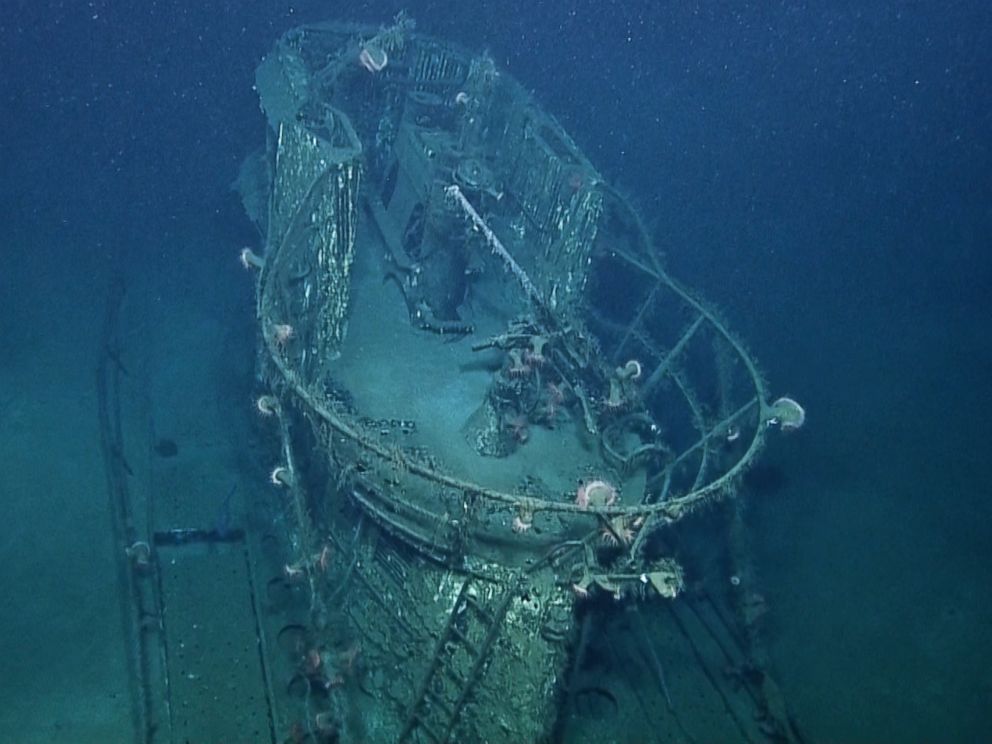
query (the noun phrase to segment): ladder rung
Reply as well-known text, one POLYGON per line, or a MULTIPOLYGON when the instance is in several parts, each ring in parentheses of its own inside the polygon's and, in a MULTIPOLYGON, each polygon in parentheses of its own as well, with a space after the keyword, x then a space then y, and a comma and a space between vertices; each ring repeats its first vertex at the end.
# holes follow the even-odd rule
POLYGON ((417 725, 435 742, 439 744, 444 744, 442 737, 431 728, 424 719, 419 716, 416 716, 417 725))
POLYGON ((442 666, 442 670, 448 677, 451 680, 459 687, 459 689, 463 688, 466 682, 451 666, 442 666))
POLYGON ((477 657, 479 652, 475 645, 462 631, 455 626, 451 626, 451 631, 454 636, 456 636, 463 645, 471 654, 473 656, 477 657))
POLYGON ((475 611, 485 623, 491 625, 493 621, 492 617, 485 607, 478 602, 477 600, 470 596, 466 596, 465 599, 466 604, 472 607, 475 611))
POLYGON ((439 695, 432 690, 428 689, 426 695, 427 699, 432 703, 436 705, 450 718, 453 711, 451 704, 446 701, 439 695))

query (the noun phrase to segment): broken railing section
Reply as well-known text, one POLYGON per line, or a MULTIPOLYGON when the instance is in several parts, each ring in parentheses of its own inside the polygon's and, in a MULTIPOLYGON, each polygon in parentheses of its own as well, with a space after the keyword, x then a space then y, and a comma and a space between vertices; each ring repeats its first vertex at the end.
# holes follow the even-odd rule
POLYGON ((543 314, 547 313, 544 300, 534 284, 496 235, 492 229, 488 226, 462 192, 458 185, 452 184, 445 189, 446 196, 459 206, 469 219, 475 229, 479 231, 493 252, 503 263, 506 268, 513 274, 515 279, 524 291, 529 301, 543 314))
POLYGON ((635 382, 643 374, 640 364, 635 359, 613 369, 601 361, 597 349, 577 322, 569 322, 562 311, 545 300, 537 286, 457 185, 453 184, 445 189, 446 196, 465 216, 522 289, 533 311, 533 317, 513 321, 506 332, 474 346, 473 350, 497 348, 507 353, 507 363, 495 376, 488 396, 475 416, 470 442, 479 453, 494 456, 504 456, 526 441, 526 425, 515 422, 533 421, 553 426, 556 413, 566 401, 577 407, 587 432, 600 437, 607 451, 621 468, 628 467, 637 459, 669 453, 669 449, 658 437, 661 428, 641 402, 635 382), (643 446, 630 453, 619 453, 602 439, 605 426, 623 410, 627 421, 632 413, 645 420, 644 431, 649 434, 643 446), (533 369, 539 373, 531 377, 533 369))
MULTIPOLYGON (((553 383, 569 387, 585 428, 602 438, 607 456, 621 470, 634 465, 638 458, 653 457, 664 463, 654 474, 639 503, 597 505, 587 509, 571 503, 502 492, 443 473, 432 464, 404 451, 382 445, 356 420, 317 389, 322 366, 334 356, 346 318, 349 272, 355 235, 355 208, 361 147, 344 114, 334 113, 330 120, 342 141, 331 148, 297 123, 279 124, 275 175, 269 224, 269 247, 259 284, 259 317, 266 349, 284 402, 294 396, 312 423, 354 443, 361 455, 392 464, 408 477, 460 492, 469 500, 481 500, 529 515, 544 511, 587 515, 607 521, 600 526, 610 531, 613 519, 645 520, 639 534, 641 547, 648 527, 672 523, 704 502, 727 493, 761 447, 767 422, 782 422, 785 429, 799 419, 796 410, 779 401, 768 404, 765 385, 751 358, 713 312, 667 277, 646 237, 640 256, 618 246, 611 253, 646 275, 651 289, 613 351, 614 366, 601 362, 594 342, 577 322, 567 322, 456 184, 445 188, 446 199, 464 216, 514 278, 534 312, 524 333, 511 329, 490 344, 505 350, 512 366, 545 355, 559 372, 553 383), (680 360, 705 328, 735 351, 750 379, 754 397, 712 425, 703 414, 705 407, 681 375, 680 360), (645 400, 668 378, 686 401, 697 439, 677 448, 659 439, 628 451, 617 448, 610 438, 619 425, 602 414, 623 407, 631 426, 643 418, 649 428, 655 423, 645 400), (673 345, 663 345, 646 325, 662 295, 673 296, 692 313, 690 322, 673 345), (714 477, 710 475, 711 443, 747 417, 754 436, 738 461, 714 477), (320 271, 307 263, 314 256, 337 256, 325 269, 334 276, 326 292, 311 281, 320 271), (693 456, 699 456, 698 468, 688 481, 672 475, 693 456), (333 328, 324 344, 315 344, 308 334, 330 321, 333 328), (314 213, 334 229, 326 232, 304 229, 314 213), (649 352, 647 359, 622 361, 632 343, 649 352)), ((432 539, 419 520, 445 521, 443 513, 419 515, 413 502, 402 516, 392 507, 378 509, 380 521, 391 523, 398 534, 422 538, 420 547, 432 539)), ((401 489, 388 497, 398 505, 405 500, 401 489)), ((576 182, 582 193, 588 184, 576 182)), ((300 546, 308 552, 318 546, 300 546)))
MULTIPOLYGON (((299 374, 293 370, 284 347, 275 333, 268 333, 263 330, 268 355, 279 377, 283 380, 286 393, 299 398, 303 407, 315 414, 318 420, 357 445, 365 453, 393 462, 398 462, 407 473, 436 483, 441 486, 456 489, 477 498, 531 511, 549 511, 567 513, 601 513, 606 516, 627 515, 657 515, 663 524, 676 521, 708 498, 718 495, 743 471, 744 464, 758 448, 753 442, 748 455, 720 477, 694 491, 656 503, 597 507, 589 512, 570 502, 558 502, 491 489, 441 472, 429 464, 417 460, 407 453, 386 447, 364 432, 357 422, 349 423, 343 413, 324 403, 321 396, 306 385, 299 374)), ((697 442, 699 448, 715 433, 711 432, 697 442)), ((275 326, 263 316, 262 321, 263 329, 275 326)), ((732 414, 735 418, 746 414, 746 408, 732 414)), ((265 293, 265 277, 263 273, 261 292, 265 293)), ((754 441, 762 439, 760 433, 754 441)))
MULTIPOLYGON (((711 441, 723 436, 729 427, 745 416, 755 418, 756 397, 706 429, 699 403, 688 386, 680 385, 701 431, 698 440, 678 454, 665 453, 670 462, 654 479, 659 482, 656 499, 625 506, 609 505, 584 508, 570 502, 550 501, 520 494, 499 492, 446 474, 431 463, 402 450, 386 446, 366 432, 360 421, 350 421, 348 415, 309 387, 292 367, 292 360, 276 333, 262 330, 268 352, 277 375, 272 381, 282 392, 283 401, 299 409, 316 429, 324 432, 322 439, 329 452, 341 448, 331 438, 343 437, 357 447, 356 454, 363 460, 369 455, 406 478, 418 479, 462 493, 467 503, 485 502, 502 503, 514 513, 532 516, 540 511, 561 512, 593 519, 598 526, 589 532, 569 571, 571 590, 579 597, 593 589, 616 594, 639 594, 651 589, 665 596, 674 596, 681 588, 681 570, 672 559, 650 560, 644 555, 645 539, 654 528, 676 521, 704 501, 726 492, 749 459, 745 457, 721 477, 677 497, 670 494, 672 471, 701 450, 703 455, 694 483, 705 481, 706 453, 711 441), (608 533, 627 555, 609 563, 612 568, 604 568, 594 554, 608 533), (628 541, 624 535, 632 533, 634 538, 628 541)), ((364 488, 354 488, 351 495, 359 507, 390 534, 446 564, 464 553, 477 528, 467 517, 457 529, 448 529, 448 514, 424 508, 407 497, 405 488, 391 489, 387 497, 371 480, 364 488)), ((321 552, 312 531, 312 521, 289 444, 290 434, 280 415, 285 465, 273 472, 272 481, 290 490, 293 521, 301 527, 294 540, 300 560, 287 566, 287 572, 312 572, 321 552)), ((535 328, 524 325, 482 345, 513 348, 517 341, 531 343, 535 328)), ((585 351, 561 347, 557 360, 589 360, 585 351)), ((313 611, 320 615, 320 599, 311 583, 313 611)), ((761 439, 764 427, 759 423, 755 440, 761 439)), ((782 415, 791 415, 791 410, 781 403, 782 415)), ((273 327, 263 319, 263 329, 273 327)))

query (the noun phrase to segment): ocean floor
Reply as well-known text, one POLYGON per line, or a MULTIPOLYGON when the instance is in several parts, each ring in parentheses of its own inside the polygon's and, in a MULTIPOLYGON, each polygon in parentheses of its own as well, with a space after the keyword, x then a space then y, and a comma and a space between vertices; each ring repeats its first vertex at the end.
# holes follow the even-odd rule
MULTIPOLYGON (((764 458, 775 487, 753 486, 746 495, 761 586, 771 609, 764 634, 777 676, 802 727, 813 742, 979 741, 992 729, 988 700, 992 698, 992 564, 984 539, 990 514, 980 420, 968 392, 984 390, 980 370, 947 356, 908 366, 896 357, 882 367, 866 356, 808 396, 809 424, 796 436, 775 438, 764 458), (874 383, 864 383, 864 365, 875 363, 874 383)), ((0 537, 6 596, 0 608, 0 740, 29 744, 70 739, 77 744, 131 740, 133 726, 105 478, 100 454, 94 380, 105 294, 115 266, 80 246, 71 264, 38 253, 0 276, 5 312, 0 337, 6 352, 0 363, 0 493, 5 512, 0 537)), ((174 439, 183 453, 199 447, 199 465, 215 468, 218 483, 259 478, 266 464, 244 463, 246 410, 250 405, 254 341, 251 279, 240 273, 234 246, 212 238, 208 235, 163 244, 150 261, 121 267, 128 282, 131 330, 127 358, 146 391, 158 434, 174 439)))
MULTIPOLYGON (((3 249, 26 260, 8 263, 0 280, 0 294, 4 299, 0 338, 6 351, 0 363, 0 444, 4 465, 0 472, 3 523, 0 527, 0 559, 3 565, 5 600, 0 606, 0 701, 0 740, 30 744, 71 739, 82 744, 128 740, 131 734, 130 701, 105 480, 99 445, 95 379, 101 313, 89 287, 76 282, 75 268, 46 262, 43 255, 7 244, 3 249)), ((92 270, 98 269, 86 258, 79 258, 92 270)))
POLYGON ((787 698, 812 742, 940 742, 986 740, 992 730, 992 675, 992 565, 988 535, 992 504, 988 498, 988 463, 981 446, 990 394, 978 358, 987 353, 978 335, 968 338, 969 323, 956 325, 958 338, 949 337, 944 319, 905 318, 913 327, 862 328, 866 338, 849 338, 851 353, 842 363, 824 365, 823 381, 810 395, 807 426, 798 436, 778 438, 766 456, 766 466, 780 469, 780 486, 768 493, 750 493, 749 519, 760 573, 771 609, 767 640, 787 698))
MULTIPOLYGON (((232 253, 202 239, 164 246, 145 261, 117 266, 87 246, 59 246, 71 260, 55 261, 29 246, 4 246, 25 258, 0 275, 0 295, 5 299, 0 339, 8 351, 0 365, 0 449, 5 463, 0 479, 4 518, 0 533, 0 559, 3 563, 7 598, 0 608, 0 701, 0 740, 28 744, 70 740, 79 744, 135 741, 126 645, 110 517, 97 414, 96 375, 107 294, 113 277, 122 276, 128 289, 123 312, 126 325, 122 358, 129 395, 146 403, 142 410, 125 410, 124 427, 150 438, 149 411, 160 434, 176 441, 182 453, 208 465, 226 483, 238 474, 239 431, 231 432, 231 421, 245 421, 252 374, 252 288, 232 253)), ((140 493, 147 475, 134 462, 133 490, 140 493)))

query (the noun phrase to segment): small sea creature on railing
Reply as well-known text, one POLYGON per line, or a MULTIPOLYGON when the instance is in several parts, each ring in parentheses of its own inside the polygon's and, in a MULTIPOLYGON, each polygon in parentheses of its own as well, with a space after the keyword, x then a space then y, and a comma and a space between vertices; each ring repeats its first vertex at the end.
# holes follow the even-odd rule
POLYGON ((518 534, 522 534, 530 530, 533 524, 533 512, 525 508, 521 507, 518 512, 514 517, 512 521, 511 527, 513 531, 518 534))
POLYGON ((615 486, 603 480, 597 479, 578 486, 574 503, 582 509, 612 506, 617 500, 619 495, 615 486))
POLYGON ((271 416, 277 414, 280 409, 279 401, 274 395, 261 395, 256 401, 256 408, 259 413, 264 416, 271 416))
POLYGON ((288 345, 296 336, 295 330, 293 326, 287 323, 272 325, 272 337, 273 341, 280 351, 284 351, 288 345))
POLYGON ((141 573, 147 572, 151 566, 151 548, 148 542, 142 541, 136 541, 125 549, 125 554, 130 560, 135 570, 141 573))
POLYGON ((244 247, 239 254, 239 260, 245 269, 260 269, 264 267, 264 259, 253 252, 251 248, 247 247, 244 247))
POLYGON ((274 485, 284 487, 292 487, 294 479, 289 467, 281 465, 274 468, 270 474, 269 480, 274 485))
POLYGON ((804 425, 806 416, 804 408, 796 401, 789 397, 781 397, 768 405, 763 413, 763 418, 766 426, 778 426, 784 432, 797 430, 804 425))

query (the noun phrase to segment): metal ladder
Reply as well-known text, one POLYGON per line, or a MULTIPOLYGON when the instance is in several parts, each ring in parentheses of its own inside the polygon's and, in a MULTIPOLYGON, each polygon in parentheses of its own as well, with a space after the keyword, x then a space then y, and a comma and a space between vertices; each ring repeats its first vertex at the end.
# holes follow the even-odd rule
POLYGON ((505 588, 503 594, 493 597, 488 606, 478 599, 470 589, 479 582, 470 577, 465 579, 436 644, 432 659, 416 692, 398 742, 428 741, 437 744, 448 742, 473 689, 481 678, 490 652, 502 629, 502 622, 511 601, 518 592, 518 582, 511 582, 505 588), (416 732, 422 732, 423 736, 414 739, 416 732))

